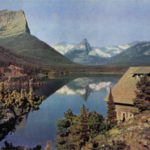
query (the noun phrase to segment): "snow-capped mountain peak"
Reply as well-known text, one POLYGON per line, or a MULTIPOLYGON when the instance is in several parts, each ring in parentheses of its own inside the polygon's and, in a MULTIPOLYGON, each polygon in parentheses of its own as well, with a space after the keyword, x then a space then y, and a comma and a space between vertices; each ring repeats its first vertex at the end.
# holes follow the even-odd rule
MULTIPOLYGON (((71 44, 67 43, 63 44, 58 44, 53 47, 59 52, 67 57, 71 60, 75 62, 80 64, 93 65, 102 64, 110 58, 119 54, 125 51, 131 47, 135 45, 140 42, 133 42, 129 44, 118 45, 114 46, 98 47, 91 46, 87 39, 85 38, 83 41, 78 44, 71 44)), ((150 53, 145 53, 145 55, 148 55, 150 53)))
POLYGON ((83 41, 76 45, 73 45, 75 46, 71 49, 69 50, 71 51, 75 51, 73 50, 79 51, 83 51, 88 55, 91 50, 92 50, 92 46, 91 48, 90 44, 86 38, 83 40, 83 41))
POLYGON ((89 55, 94 56, 100 56, 106 58, 108 58, 112 56, 110 54, 105 52, 98 48, 93 48, 93 50, 89 52, 89 55))
POLYGON ((81 43, 81 45, 83 45, 85 49, 87 54, 92 50, 92 48, 89 43, 87 39, 85 38, 81 43))
POLYGON ((53 46, 54 50, 55 49, 60 53, 64 55, 74 47, 74 44, 72 44, 60 43, 53 46))

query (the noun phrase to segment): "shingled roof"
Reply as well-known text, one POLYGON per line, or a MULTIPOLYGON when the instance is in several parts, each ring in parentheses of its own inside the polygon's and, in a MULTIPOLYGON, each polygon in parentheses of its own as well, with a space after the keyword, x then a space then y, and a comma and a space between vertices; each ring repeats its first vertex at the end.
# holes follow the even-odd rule
MULTIPOLYGON (((150 67, 130 67, 128 70, 122 77, 119 81, 114 87, 112 90, 112 93, 114 100, 115 103, 130 104, 133 104, 133 101, 135 98, 136 97, 135 92, 137 90, 136 85, 139 80, 137 77, 133 77, 135 73, 136 74, 139 74, 137 73, 144 74, 149 74, 150 72, 150 67)), ((108 95, 105 100, 107 101, 108 99, 108 95)))
POLYGON ((150 67, 134 67, 138 69, 133 73, 138 74, 149 74, 150 72, 150 67))

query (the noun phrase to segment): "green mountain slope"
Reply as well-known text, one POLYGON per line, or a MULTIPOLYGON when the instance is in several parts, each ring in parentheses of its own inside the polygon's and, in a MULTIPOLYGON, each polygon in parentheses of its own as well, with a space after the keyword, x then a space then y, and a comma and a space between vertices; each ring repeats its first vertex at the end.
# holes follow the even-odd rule
POLYGON ((56 51, 51 47, 47 44, 41 41, 37 38, 34 36, 30 34, 30 32, 25 16, 23 11, 13 11, 3 10, 5 11, 0 11, 0 21, 1 19, 0 26, 0 46, 1 46, 10 50, 21 57, 25 56, 26 57, 31 60, 34 64, 44 66, 50 67, 51 66, 71 66, 71 65, 75 66, 76 65, 56 51))
POLYGON ((10 64, 24 67, 26 66, 27 68, 27 66, 33 68, 35 68, 36 67, 33 61, 27 57, 19 55, 18 56, 15 52, 14 54, 13 51, 5 48, 1 46, 0 47, 0 66, 9 66, 10 64))
POLYGON ((11 64, 15 64, 16 62, 23 61, 22 58, 21 58, 9 50, 5 48, 0 46, 0 66, 7 65, 9 65, 11 62, 11 64))
POLYGON ((45 43, 41 41, 35 37, 31 35, 29 33, 25 33, 20 35, 8 37, 6 38, 0 39, 0 45, 11 50, 15 53, 22 56, 25 56, 31 59, 36 63, 42 65, 59 65, 63 66, 64 65, 68 65, 73 64, 73 63, 63 56, 57 52, 51 47, 45 43))

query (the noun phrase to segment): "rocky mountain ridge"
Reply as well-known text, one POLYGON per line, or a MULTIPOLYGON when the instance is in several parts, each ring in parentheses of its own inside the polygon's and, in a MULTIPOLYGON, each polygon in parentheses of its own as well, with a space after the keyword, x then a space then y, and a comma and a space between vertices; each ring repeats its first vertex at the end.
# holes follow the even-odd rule
POLYGON ((23 11, 16 11, 2 10, 4 11, 0 11, 0 38, 5 38, 10 36, 14 36, 24 33, 30 33, 30 32, 27 21, 25 17, 25 15, 23 11))

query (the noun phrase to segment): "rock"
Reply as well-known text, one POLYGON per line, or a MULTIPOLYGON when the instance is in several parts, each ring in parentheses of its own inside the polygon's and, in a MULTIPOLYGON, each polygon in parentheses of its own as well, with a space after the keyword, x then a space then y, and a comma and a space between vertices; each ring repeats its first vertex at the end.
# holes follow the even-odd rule
POLYGON ((0 38, 2 38, 18 35, 24 33, 30 33, 30 31, 26 20, 25 15, 23 11, 16 11, 2 10, 4 11, 0 11, 0 38))

